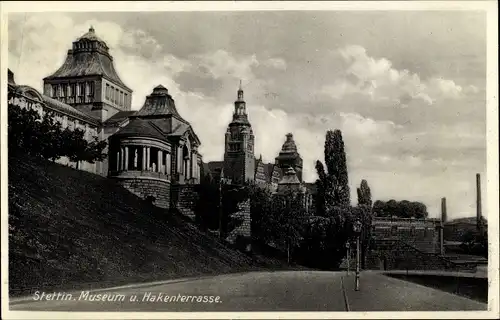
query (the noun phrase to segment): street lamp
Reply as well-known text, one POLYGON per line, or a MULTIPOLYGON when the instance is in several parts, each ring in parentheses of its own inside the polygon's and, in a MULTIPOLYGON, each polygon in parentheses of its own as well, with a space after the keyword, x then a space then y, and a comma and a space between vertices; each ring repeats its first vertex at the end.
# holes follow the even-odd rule
POLYGON ((222 192, 223 178, 221 173, 221 176, 219 180, 219 204, 218 208, 219 218, 219 239, 222 239, 222 216, 223 212, 222 203, 222 192))
POLYGON ((350 267, 350 243, 348 242, 346 242, 347 254, 347 275, 349 275, 350 267))
POLYGON ((355 291, 359 291, 359 286, 360 266, 360 236, 362 225, 359 219, 354 222, 353 227, 354 234, 356 235, 356 264, 355 285, 355 291))

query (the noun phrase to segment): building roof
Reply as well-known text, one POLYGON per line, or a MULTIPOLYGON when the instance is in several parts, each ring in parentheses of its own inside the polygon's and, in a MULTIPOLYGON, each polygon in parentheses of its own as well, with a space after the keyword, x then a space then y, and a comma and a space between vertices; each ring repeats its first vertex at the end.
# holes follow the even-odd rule
POLYGON ((95 34, 95 30, 92 26, 88 29, 90 30, 79 38, 78 37, 79 42, 80 40, 97 41, 104 43, 105 43, 104 41, 95 34))
POLYGON ((98 124, 98 120, 90 116, 83 112, 82 112, 71 106, 62 102, 52 98, 45 95, 42 95, 43 101, 44 102, 50 107, 57 110, 77 116, 85 120, 94 124, 98 124))
POLYGON ((278 184, 281 185, 300 185, 300 182, 296 174, 295 170, 291 167, 290 167, 286 169, 285 173, 282 178, 279 182, 278 184))
POLYGON ((147 96, 145 102, 143 106, 136 114, 136 116, 157 116, 172 115, 182 121, 187 122, 179 114, 176 108, 174 99, 170 96, 167 89, 164 86, 160 85, 153 89, 153 92, 147 96))
POLYGON ((114 134, 114 136, 137 136, 154 138, 164 140, 166 136, 158 127, 154 125, 152 120, 137 118, 132 118, 126 126, 122 127, 119 131, 114 134))
POLYGON ((280 153, 295 153, 297 152, 297 148, 295 142, 293 138, 293 134, 292 133, 288 133, 287 135, 286 133, 286 139, 283 145, 280 153))
POLYGON ((134 115, 137 112, 135 111, 120 111, 111 117, 106 120, 103 124, 105 126, 118 126, 130 116, 134 115))
POLYGON ((104 41, 95 35, 94 29, 91 27, 88 32, 78 39, 73 45, 73 49, 68 51, 66 59, 62 66, 50 76, 44 78, 44 80, 49 80, 63 78, 68 78, 86 76, 101 76, 131 92, 133 91, 122 82, 114 67, 113 59, 109 54, 108 49, 104 41), (97 42, 101 44, 102 48, 99 46, 91 47, 84 49, 77 47, 77 44, 83 42, 89 42, 97 42))
POLYGON ((291 159, 300 158, 300 156, 297 150, 297 147, 293 138, 293 134, 292 133, 288 133, 287 135, 286 133, 286 139, 279 154, 276 158, 277 160, 286 159, 291 159))

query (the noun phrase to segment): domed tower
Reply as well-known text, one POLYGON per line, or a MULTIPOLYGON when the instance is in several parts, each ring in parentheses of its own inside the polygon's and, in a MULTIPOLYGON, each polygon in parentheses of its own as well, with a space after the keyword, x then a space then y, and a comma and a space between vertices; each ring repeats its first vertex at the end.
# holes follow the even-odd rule
POLYGON ((199 183, 200 178, 202 158, 198 150, 201 142, 188 121, 181 117, 176 108, 175 101, 164 86, 159 85, 146 97, 143 107, 136 113, 129 117, 129 122, 109 138, 109 155, 110 163, 108 176, 117 180, 131 192, 144 199, 149 198, 154 199, 157 206, 167 208, 178 199, 179 185, 193 185, 199 183), (173 193, 172 186, 176 187, 173 193))
POLYGON ((287 168, 293 168, 300 182, 302 182, 302 171, 303 161, 299 153, 298 153, 296 145, 291 132, 286 135, 286 141, 285 141, 279 154, 275 159, 277 165, 281 168, 283 172, 287 172, 287 168))
POLYGON ((234 103, 234 111, 232 121, 228 126, 225 136, 225 143, 224 166, 223 172, 225 179, 229 179, 236 184, 241 184, 247 181, 253 181, 255 177, 254 137, 253 131, 246 111, 246 103, 244 100, 244 93, 240 82, 240 86, 237 95, 237 99, 234 103))
POLYGON ((72 43, 72 49, 68 50, 66 59, 62 66, 50 76, 44 78, 44 94, 50 97, 70 105, 100 121, 104 121, 120 111, 131 111, 131 100, 132 90, 122 82, 115 69, 113 59, 105 42, 96 35, 94 27, 90 27, 89 31, 72 43))

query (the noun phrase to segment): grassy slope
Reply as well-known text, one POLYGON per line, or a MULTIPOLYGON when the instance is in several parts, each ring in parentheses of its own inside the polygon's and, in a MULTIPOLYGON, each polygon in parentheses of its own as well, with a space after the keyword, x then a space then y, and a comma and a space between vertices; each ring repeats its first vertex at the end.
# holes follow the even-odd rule
POLYGON ((58 289, 106 286, 118 284, 180 277, 194 275, 241 271, 271 267, 283 267, 282 263, 276 260, 243 254, 220 243, 212 237, 200 232, 178 215, 156 208, 152 208, 111 180, 56 164, 24 157, 10 157, 9 162, 9 286, 12 295, 25 294, 34 289, 58 289))

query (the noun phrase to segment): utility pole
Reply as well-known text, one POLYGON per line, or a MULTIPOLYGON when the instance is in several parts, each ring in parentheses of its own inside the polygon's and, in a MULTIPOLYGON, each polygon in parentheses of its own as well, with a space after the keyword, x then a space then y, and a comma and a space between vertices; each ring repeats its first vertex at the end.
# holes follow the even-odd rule
POLYGON ((355 235, 356 235, 356 265, 355 284, 355 291, 359 291, 360 289, 360 236, 362 225, 362 224, 359 219, 357 220, 356 220, 353 226, 353 230, 355 235))
POLYGON ((481 188, 480 175, 478 172, 476 175, 476 221, 478 232, 481 236, 483 232, 482 217, 481 194, 481 188))
POLYGON ((351 256, 350 249, 350 240, 346 243, 347 253, 347 276, 349 276, 350 270, 350 254, 351 256))

